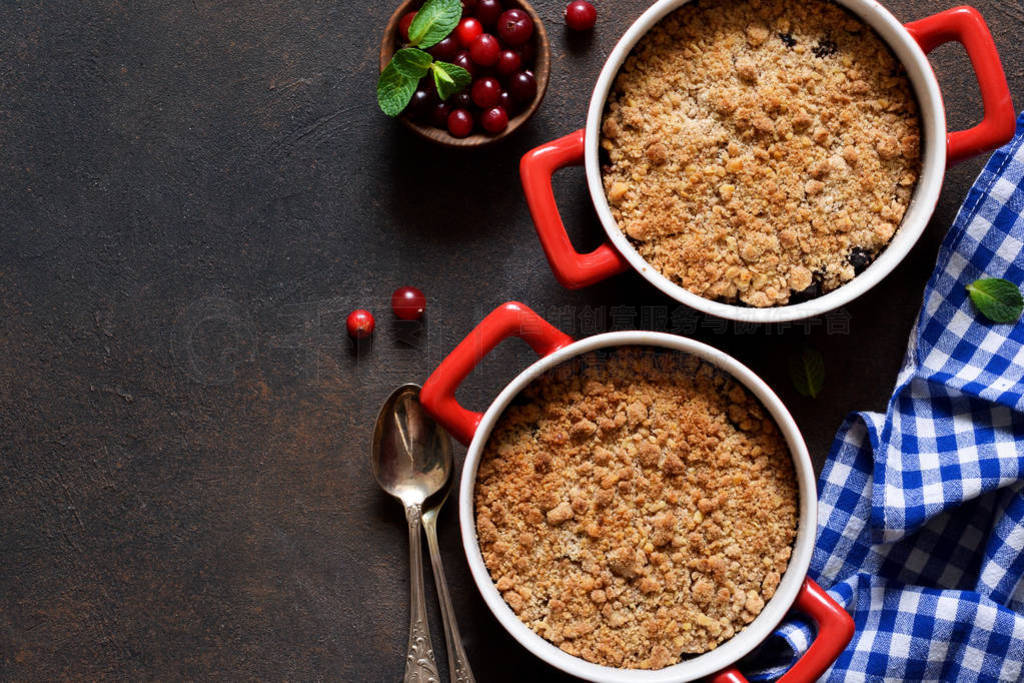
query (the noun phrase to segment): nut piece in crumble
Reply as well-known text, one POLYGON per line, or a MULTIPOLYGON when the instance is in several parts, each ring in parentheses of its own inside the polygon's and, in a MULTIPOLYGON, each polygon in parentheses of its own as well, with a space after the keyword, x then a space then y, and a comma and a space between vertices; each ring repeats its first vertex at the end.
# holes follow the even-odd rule
POLYGON ((602 665, 657 670, 714 648, 751 623, 774 593, 788 564, 797 528, 797 493, 793 462, 776 425, 758 401, 737 382, 706 363, 683 353, 639 347, 626 347, 579 356, 533 381, 500 418, 486 445, 477 476, 475 498, 476 527, 483 558, 499 593, 527 626, 568 653, 602 665))

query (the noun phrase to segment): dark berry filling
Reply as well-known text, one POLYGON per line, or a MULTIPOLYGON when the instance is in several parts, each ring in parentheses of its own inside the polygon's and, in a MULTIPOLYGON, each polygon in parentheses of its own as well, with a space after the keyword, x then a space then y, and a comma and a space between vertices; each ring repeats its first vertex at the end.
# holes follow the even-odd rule
POLYGON ((851 251, 848 260, 853 267, 855 274, 860 275, 872 262, 874 257, 870 253, 859 247, 854 247, 851 251))
POLYGON ((821 41, 811 50, 815 57, 822 58, 835 54, 837 51, 838 47, 835 42, 827 39, 821 41))

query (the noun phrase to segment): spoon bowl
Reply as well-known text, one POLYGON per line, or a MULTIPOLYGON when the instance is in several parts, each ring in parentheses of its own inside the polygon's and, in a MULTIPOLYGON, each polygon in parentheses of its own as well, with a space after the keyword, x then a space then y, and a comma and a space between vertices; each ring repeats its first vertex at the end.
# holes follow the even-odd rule
POLYGON ((420 386, 413 384, 407 384, 398 388, 387 398, 378 415, 373 436, 372 468, 375 479, 386 492, 402 501, 404 505, 422 504, 432 495, 443 489, 451 475, 453 456, 449 435, 425 413, 418 397, 420 386))

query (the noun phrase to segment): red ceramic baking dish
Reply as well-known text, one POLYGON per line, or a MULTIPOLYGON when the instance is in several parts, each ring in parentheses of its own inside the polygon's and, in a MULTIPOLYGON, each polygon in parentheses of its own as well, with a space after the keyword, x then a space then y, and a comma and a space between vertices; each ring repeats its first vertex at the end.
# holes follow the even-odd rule
POLYGON ((521 303, 509 302, 492 311, 443 361, 422 387, 421 400, 426 410, 468 448, 459 486, 459 518, 464 549, 475 583, 487 604, 501 624, 529 651, 555 667, 587 680, 614 683, 669 683, 713 676, 716 683, 745 681, 733 665, 767 637, 792 607, 801 610, 817 624, 817 636, 811 647, 784 677, 783 681, 813 681, 827 669, 852 638, 853 619, 807 575, 816 534, 817 502, 814 472, 805 443, 792 417, 777 395, 753 372, 728 355, 708 345, 675 335, 646 331, 619 331, 573 340, 521 303), (474 488, 484 447, 499 417, 520 391, 545 372, 583 353, 620 346, 645 346, 670 350, 698 357, 740 382, 758 399, 777 424, 793 460, 799 495, 798 529, 789 564, 776 592, 767 602, 762 612, 744 629, 709 652, 659 670, 626 669, 603 666, 570 655, 537 634, 521 622, 497 590, 484 562, 477 537, 474 510, 474 488), (491 350, 510 336, 524 339, 540 357, 503 389, 483 414, 460 406, 455 397, 456 389, 491 350))
POLYGON ((1013 105, 995 44, 981 15, 971 7, 958 7, 903 25, 876 0, 834 0, 875 30, 906 70, 919 105, 923 133, 921 174, 904 218, 888 246, 864 272, 838 288, 808 301, 776 307, 755 308, 714 301, 694 294, 664 276, 641 257, 613 219, 603 187, 599 159, 599 133, 606 101, 615 78, 634 45, 661 19, 691 0, 658 0, 624 34, 607 59, 592 92, 585 128, 529 151, 521 161, 521 175, 525 194, 539 237, 556 278, 567 288, 581 288, 632 268, 667 295, 692 308, 716 316, 746 322, 779 322, 811 317, 845 305, 877 284, 903 260, 921 235, 934 210, 947 166, 994 149, 1012 138, 1015 125, 1013 105), (979 82, 984 110, 983 121, 969 130, 948 132, 942 95, 926 54, 940 45, 953 41, 963 44, 979 82), (562 222, 551 187, 551 175, 561 167, 584 164, 591 199, 609 241, 588 254, 574 250, 562 222))

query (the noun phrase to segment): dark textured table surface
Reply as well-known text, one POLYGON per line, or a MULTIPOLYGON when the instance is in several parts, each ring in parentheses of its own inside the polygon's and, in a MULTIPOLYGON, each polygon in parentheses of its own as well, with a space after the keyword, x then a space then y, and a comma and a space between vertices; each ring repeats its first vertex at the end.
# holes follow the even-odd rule
MULTIPOLYGON (((396 384, 422 379, 480 316, 504 300, 520 298, 575 335, 635 326, 674 329, 722 346, 762 374, 792 408, 819 467, 832 434, 848 410, 883 408, 941 238, 982 161, 953 168, 931 225, 908 259, 881 285, 842 312, 801 326, 742 329, 681 309, 632 273, 577 293, 561 289, 548 270, 519 190, 516 161, 528 148, 582 125, 591 84, 614 41, 648 4, 647 0, 603 0, 593 37, 569 41, 560 20, 562 0, 535 2, 548 25, 554 52, 549 94, 535 119, 504 143, 482 151, 446 150, 422 142, 377 112, 373 97, 379 32, 391 11, 389 2, 48 2, 10 0, 0 4, 0 651, 0 679, 192 678, 394 680, 401 676, 407 625, 406 533, 400 508, 373 485, 367 461, 376 407, 396 384), (823 351, 829 380, 817 401, 799 397, 789 384, 782 359, 805 340, 823 351), (430 302, 425 326, 396 327, 387 308, 391 291, 407 283, 423 288, 430 302), (344 333, 344 316, 358 306, 376 312, 379 326, 371 347, 354 351, 344 333)), ((465 566, 452 505, 441 518, 442 547, 470 658, 481 681, 558 678, 505 635, 479 598, 465 566)), ((966 127, 981 115, 975 80, 962 49, 947 45, 933 56, 954 128, 966 127)), ((1024 93, 1024 2, 978 2, 994 32, 1014 94, 1024 93)), ((471 377, 462 396, 479 408, 532 357, 525 345, 509 343, 471 377)), ((600 235, 578 169, 562 172, 556 187, 578 245, 596 246, 600 235)), ((940 3, 906 0, 887 3, 902 21, 945 8, 940 3)), ((437 650, 443 652, 438 613, 429 586, 437 650)))

